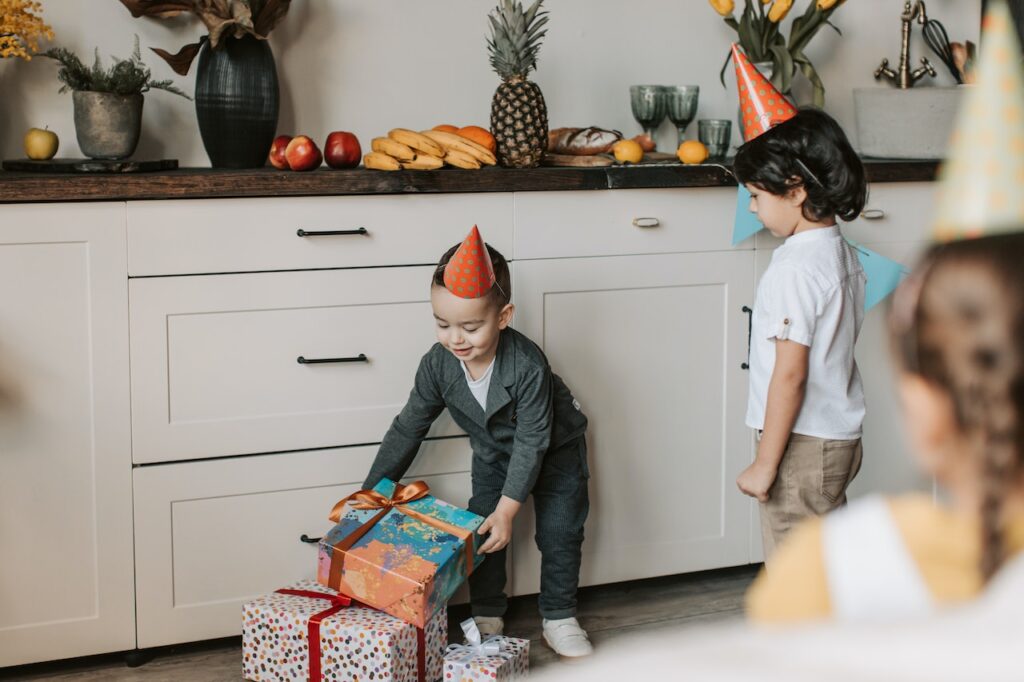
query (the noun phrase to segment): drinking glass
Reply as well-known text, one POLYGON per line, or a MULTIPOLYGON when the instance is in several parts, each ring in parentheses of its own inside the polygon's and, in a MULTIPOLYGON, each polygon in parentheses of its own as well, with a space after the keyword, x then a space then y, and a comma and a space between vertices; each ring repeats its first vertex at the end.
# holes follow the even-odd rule
POLYGON ((731 143, 731 119, 701 119, 698 124, 698 130, 699 140, 708 148, 709 160, 720 162, 725 159, 731 143))
POLYGON ((695 118, 698 106, 699 94, 699 86, 692 85, 666 87, 664 91, 667 105, 668 118, 676 126, 678 134, 677 146, 685 140, 685 131, 687 127, 695 118))
POLYGON ((655 132, 666 116, 666 100, 663 86, 649 85, 632 85, 630 89, 632 113, 634 117, 653 142, 655 132))

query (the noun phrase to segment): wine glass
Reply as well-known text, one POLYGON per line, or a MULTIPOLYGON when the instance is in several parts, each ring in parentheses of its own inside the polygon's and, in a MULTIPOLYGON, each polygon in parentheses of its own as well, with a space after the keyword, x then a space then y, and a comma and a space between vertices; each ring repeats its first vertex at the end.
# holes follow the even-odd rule
POLYGON ((685 140, 685 130, 695 117, 697 112, 699 96, 699 86, 693 85, 667 87, 664 89, 667 108, 668 117, 677 128, 678 136, 677 147, 685 140))
POLYGON ((649 85, 632 85, 630 89, 632 113, 635 119, 641 126, 653 142, 655 132, 666 116, 666 107, 665 94, 663 86, 649 85))

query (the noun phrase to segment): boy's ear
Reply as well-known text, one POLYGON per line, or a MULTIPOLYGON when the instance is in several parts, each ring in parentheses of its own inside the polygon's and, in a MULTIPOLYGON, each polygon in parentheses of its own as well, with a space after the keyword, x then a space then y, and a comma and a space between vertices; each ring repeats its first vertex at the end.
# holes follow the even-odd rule
POLYGON ((499 329, 502 330, 506 329, 510 324, 514 316, 515 306, 512 304, 506 304, 499 313, 499 329))
POLYGON ((801 182, 790 189, 786 197, 789 202, 795 207, 802 207, 807 198, 807 194, 806 189, 802 182, 801 182))

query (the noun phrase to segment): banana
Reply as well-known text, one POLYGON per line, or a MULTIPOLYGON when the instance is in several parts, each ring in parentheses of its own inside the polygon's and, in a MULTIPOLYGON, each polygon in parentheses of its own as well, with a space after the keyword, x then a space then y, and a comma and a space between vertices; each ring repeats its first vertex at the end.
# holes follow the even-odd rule
POLYGON ((402 168, 401 163, 396 159, 383 153, 374 151, 364 156, 364 164, 366 168, 387 171, 396 171, 402 168))
POLYGON ((412 161, 416 158, 416 152, 408 146, 388 137, 377 137, 372 140, 371 145, 372 150, 390 156, 399 161, 407 162, 412 161))
POLYGON ((415 158, 411 161, 403 162, 402 167, 408 170, 434 170, 443 167, 444 161, 438 157, 425 154, 417 154, 415 158))
POLYGON ((398 128, 392 130, 388 133, 388 137, 415 150, 440 158, 444 157, 444 149, 433 140, 427 136, 408 129, 398 128))
POLYGON ((479 162, 486 165, 495 165, 497 161, 495 156, 486 148, 473 141, 456 134, 440 131, 424 131, 423 135, 429 138, 448 151, 453 149, 470 155, 479 162))
POLYGON ((480 169, 480 162, 474 156, 454 148, 449 148, 444 160, 448 164, 458 168, 467 169, 480 169))

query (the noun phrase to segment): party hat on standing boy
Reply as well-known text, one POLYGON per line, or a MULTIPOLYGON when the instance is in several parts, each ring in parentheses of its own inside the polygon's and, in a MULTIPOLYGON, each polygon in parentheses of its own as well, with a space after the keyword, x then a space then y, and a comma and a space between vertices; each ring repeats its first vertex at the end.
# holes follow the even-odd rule
POLYGON ((970 87, 959 113, 948 159, 942 169, 935 238, 942 242, 1003 232, 1016 232, 1024 228, 1024 70, 1021 65, 1022 52, 1007 4, 1000 0, 993 3, 984 21, 976 85, 970 87))
POLYGON ((744 141, 749 141, 763 134, 773 127, 792 118, 797 113, 795 108, 752 64, 736 43, 732 44, 732 52, 737 81, 744 141))

